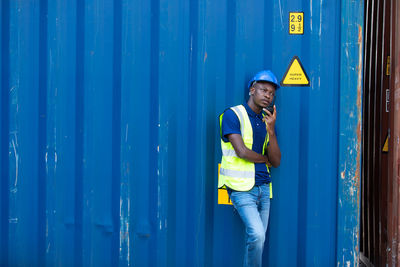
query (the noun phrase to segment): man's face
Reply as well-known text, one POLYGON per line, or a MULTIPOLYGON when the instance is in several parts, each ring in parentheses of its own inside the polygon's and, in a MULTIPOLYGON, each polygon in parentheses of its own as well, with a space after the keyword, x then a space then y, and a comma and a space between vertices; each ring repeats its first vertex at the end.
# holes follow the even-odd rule
POLYGON ((250 92, 253 98, 254 103, 259 106, 263 108, 267 107, 270 103, 271 104, 274 98, 275 94, 275 86, 269 83, 265 82, 257 82, 250 88, 250 92))

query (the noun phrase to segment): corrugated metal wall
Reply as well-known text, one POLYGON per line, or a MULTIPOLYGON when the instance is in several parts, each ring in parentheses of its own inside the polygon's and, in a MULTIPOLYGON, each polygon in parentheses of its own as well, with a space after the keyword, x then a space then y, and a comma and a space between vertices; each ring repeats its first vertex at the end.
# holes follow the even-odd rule
POLYGON ((267 266, 330 266, 357 265, 358 235, 361 91, 363 1, 278 1, 92 0, 81 1, 1 0, 1 144, 1 263, 13 266, 129 265, 134 266, 241 266, 244 233, 242 223, 230 206, 216 205, 217 166, 220 156, 217 116, 226 108, 245 101, 247 80, 259 69, 270 68, 281 78, 294 55, 298 56, 310 79, 311 87, 284 87, 278 90, 276 106, 278 110, 277 132, 282 154, 281 166, 273 172, 274 193, 264 261, 267 266), (304 12, 304 35, 288 35, 289 12, 304 12))
POLYGON ((388 255, 391 246, 388 231, 390 224, 388 219, 389 205, 393 201, 391 197, 393 189, 391 185, 393 178, 387 174, 389 169, 388 156, 388 150, 384 149, 386 141, 390 134, 390 123, 389 106, 387 95, 393 89, 390 82, 391 76, 390 72, 391 50, 393 35, 392 13, 394 1, 388 0, 371 1, 367 0, 365 4, 365 29, 364 39, 365 47, 364 51, 363 106, 363 141, 362 170, 361 224, 360 245, 361 251, 368 261, 376 266, 385 266, 388 262, 388 255))
POLYGON ((396 1, 394 1, 392 7, 392 37, 393 35, 391 51, 392 59, 391 70, 390 97, 389 101, 390 109, 390 128, 391 130, 389 140, 389 176, 391 179, 389 180, 388 209, 388 239, 387 260, 388 266, 398 266, 400 262, 400 249, 399 245, 400 225, 400 221, 399 217, 400 213, 400 134, 400 4, 396 1))

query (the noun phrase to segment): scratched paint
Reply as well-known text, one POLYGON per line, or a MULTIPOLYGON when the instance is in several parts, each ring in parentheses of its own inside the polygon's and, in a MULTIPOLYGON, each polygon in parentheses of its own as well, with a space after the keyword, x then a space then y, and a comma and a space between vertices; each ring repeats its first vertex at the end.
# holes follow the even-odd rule
POLYGON ((360 199, 360 171, 361 149, 361 119, 362 115, 361 111, 362 89, 363 27, 363 20, 362 15, 363 1, 359 2, 349 2, 343 3, 344 5, 342 16, 342 41, 341 69, 341 88, 347 88, 346 92, 341 94, 340 108, 341 112, 340 120, 339 155, 339 170, 341 174, 341 178, 338 185, 338 200, 340 204, 338 209, 337 258, 337 266, 359 266, 359 227, 360 223, 359 219, 360 199), (354 12, 359 15, 350 27, 349 20, 348 16, 353 16, 354 12), (349 79, 353 77, 356 79, 349 79))
POLYGON ((1 122, 2 177, 8 177, 1 184, 2 217, 0 262, 5 265, 90 266, 242 266, 244 230, 233 208, 217 205, 216 174, 220 154, 217 117, 225 108, 244 102, 247 81, 257 70, 269 68, 281 79, 294 55, 298 56, 311 81, 310 87, 283 87, 277 91, 277 130, 283 156, 281 167, 273 170, 274 196, 271 207, 270 225, 263 261, 269 266, 355 266, 358 259, 358 228, 361 95, 361 54, 363 9, 362 2, 325 0, 289 1, 122 0, 52 1, 1 1, 1 116, 8 119, 1 122), (288 35, 289 12, 304 12, 304 36, 288 35))

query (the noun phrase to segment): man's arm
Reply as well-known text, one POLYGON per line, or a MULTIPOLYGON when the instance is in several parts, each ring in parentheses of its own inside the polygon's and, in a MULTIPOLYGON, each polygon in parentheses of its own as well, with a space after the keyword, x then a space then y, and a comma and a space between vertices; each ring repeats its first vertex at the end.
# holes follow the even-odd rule
POLYGON ((227 136, 234 149, 236 153, 239 158, 245 159, 251 162, 258 163, 265 163, 263 162, 269 163, 268 158, 268 156, 264 155, 262 155, 247 148, 244 143, 241 135, 239 134, 229 134, 227 136))
POLYGON ((277 140, 275 132, 275 124, 277 111, 276 113, 276 108, 274 105, 274 112, 272 115, 268 110, 264 109, 264 110, 267 114, 265 117, 266 128, 269 135, 269 144, 267 148, 267 152, 268 158, 273 167, 277 168, 280 164, 281 157, 281 153, 277 140))
POLYGON ((272 135, 270 132, 269 135, 269 145, 267 148, 267 154, 270 162, 272 166, 276 168, 277 167, 280 165, 281 156, 281 152, 279 147, 275 133, 273 131, 272 135))

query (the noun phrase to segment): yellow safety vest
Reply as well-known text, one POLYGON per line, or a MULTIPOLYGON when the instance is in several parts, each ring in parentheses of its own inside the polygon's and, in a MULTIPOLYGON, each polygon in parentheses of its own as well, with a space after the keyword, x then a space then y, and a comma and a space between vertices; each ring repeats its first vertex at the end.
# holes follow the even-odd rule
MULTIPOLYGON (((219 175, 218 188, 222 188, 226 186, 237 191, 248 191, 253 188, 255 181, 255 165, 254 163, 238 157, 231 143, 223 141, 221 135, 221 145, 222 155, 221 166, 219 175)), ((242 138, 246 147, 251 150, 253 143, 253 131, 251 123, 246 110, 243 105, 231 107, 239 119, 242 138)), ((264 143, 263 151, 265 151, 269 138, 268 131, 264 143)), ((223 114, 219 116, 220 122, 220 130, 222 136, 222 122, 223 114)), ((272 199, 272 184, 270 184, 270 195, 272 199)), ((268 165, 267 167, 269 173, 268 165)))

